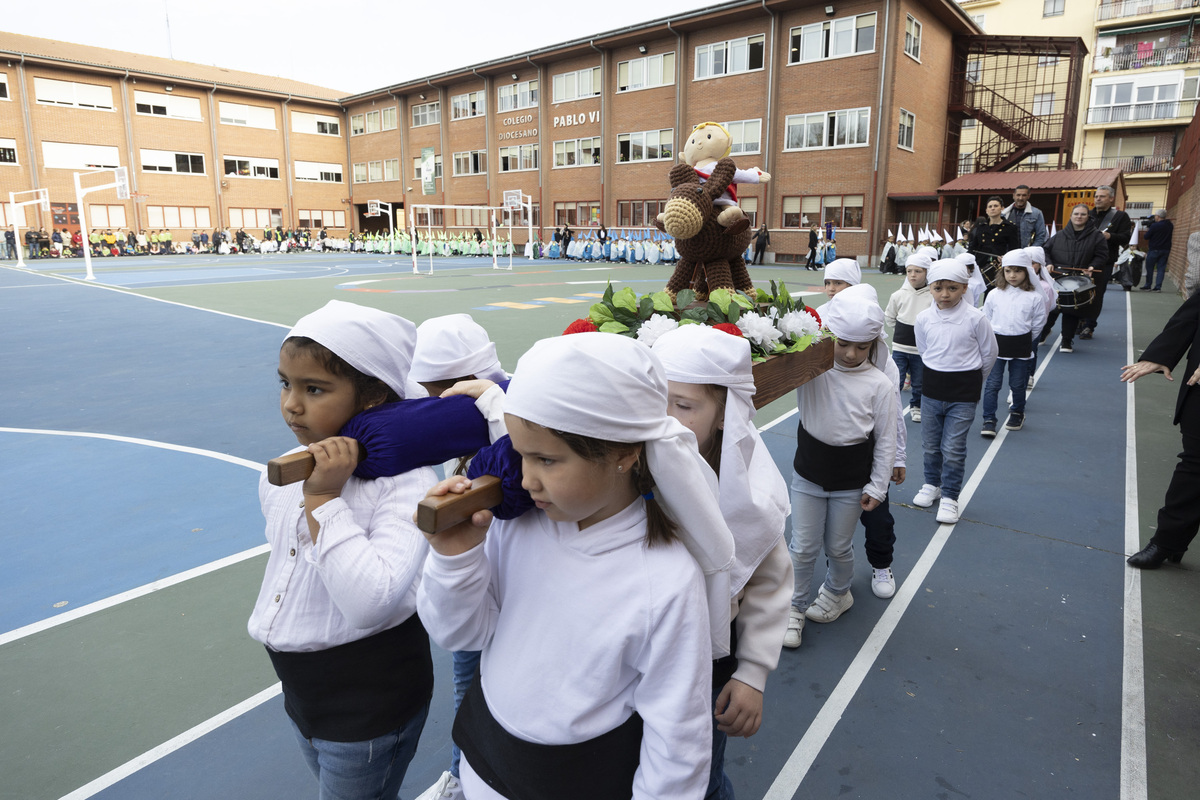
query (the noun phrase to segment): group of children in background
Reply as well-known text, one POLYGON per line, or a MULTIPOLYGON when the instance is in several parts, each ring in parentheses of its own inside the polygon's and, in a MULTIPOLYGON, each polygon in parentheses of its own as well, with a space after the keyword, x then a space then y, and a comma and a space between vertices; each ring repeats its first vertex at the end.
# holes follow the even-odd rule
POLYGON ((927 507, 940 499, 938 522, 957 522, 968 431, 983 393, 985 434, 995 431, 996 397, 1006 368, 1014 395, 1007 428, 1021 429, 1026 388, 1047 308, 1028 251, 1014 251, 980 311, 968 256, 940 260, 919 252, 907 258, 905 283, 883 308, 854 261, 840 258, 825 266, 824 325, 836 336, 834 367, 797 389, 799 420, 790 489, 755 428, 750 344, 744 339, 703 325, 683 326, 660 337, 652 347, 613 333, 583 333, 539 341, 522 357, 509 381, 485 331, 465 313, 413 323, 376 309, 335 301, 301 319, 285 338, 278 357, 282 416, 316 466, 304 483, 259 486, 271 552, 248 632, 265 645, 283 686, 286 712, 323 797, 396 797, 428 714, 434 679, 429 640, 452 652, 456 715, 450 768, 421 798, 734 798, 723 764, 726 736, 753 736, 762 721, 764 686, 784 647, 799 648, 805 621, 832 622, 852 606, 853 533, 863 521, 875 595, 893 597, 894 521, 888 508, 889 485, 906 480, 904 376, 911 375, 913 420, 922 424, 925 481, 913 503, 927 507), (495 517, 486 510, 438 534, 422 534, 411 521, 419 499, 465 491, 470 473, 516 473, 526 510, 495 517), (412 456, 394 475, 360 478, 359 443, 341 433, 352 420, 408 405, 412 456), (439 430, 451 425, 441 406, 457 394, 479 418, 484 440, 448 453, 439 430), (811 585, 821 550, 829 565, 813 600, 811 585), (430 466, 451 455, 440 483, 430 466), (885 324, 894 329, 890 359, 885 324), (791 512, 790 546, 783 534, 791 512))

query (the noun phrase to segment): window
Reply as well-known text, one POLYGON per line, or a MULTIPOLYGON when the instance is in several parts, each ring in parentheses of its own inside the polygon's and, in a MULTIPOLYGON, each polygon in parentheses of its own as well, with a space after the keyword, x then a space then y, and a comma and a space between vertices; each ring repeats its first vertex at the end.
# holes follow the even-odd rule
POLYGON ((538 106, 538 81, 535 79, 510 85, 498 87, 498 111, 502 112, 538 106))
POLYGON ((141 149, 140 153, 143 172, 158 172, 205 175, 204 155, 199 154, 147 149, 141 149))
POLYGON ((162 116, 172 118, 198 121, 202 120, 200 100, 197 98, 155 93, 137 90, 134 92, 135 108, 137 114, 162 116))
POLYGON ((352 166, 352 179, 355 184, 368 182, 368 168, 366 163, 354 163, 352 166))
POLYGON ((731 155, 760 153, 761 127, 761 120, 743 120, 723 123, 731 137, 732 144, 731 155))
POLYGON ((698 46, 695 51, 695 76, 697 80, 763 69, 765 35, 758 35, 698 46))
POLYGON ((915 129, 915 115, 901 108, 899 114, 899 125, 898 146, 907 150, 913 150, 914 135, 915 129))
POLYGON ((555 160, 554 167, 590 166, 600 164, 601 154, 601 137, 596 137, 559 141, 554 143, 555 160))
POLYGON ((384 160, 384 181, 397 181, 401 180, 398 158, 384 160))
POLYGON ((223 160, 223 174, 227 177, 258 178, 263 179, 279 179, 278 159, 237 157, 233 156, 226 156, 223 160))
POLYGON ((221 101, 219 105, 220 122, 223 124, 236 125, 272 130, 276 129, 274 109, 267 107, 251 106, 221 101))
POLYGON ((979 59, 969 59, 967 63, 967 68, 965 78, 967 82, 974 84, 979 83, 981 76, 982 64, 979 59))
POLYGON ((790 29, 790 39, 789 64, 803 63, 873 52, 875 43, 876 13, 872 13, 824 21, 790 29))
POLYGON ((19 164, 17 157, 16 144, 16 140, 12 139, 0 138, 0 164, 8 164, 15 165, 19 164))
POLYGON ((964 175, 975 171, 974 160, 974 153, 970 152, 966 153, 960 153, 958 159, 958 175, 964 175))
POLYGON ((741 197, 738 204, 749 221, 751 228, 758 228, 758 197, 741 197))
POLYGON ((451 98, 453 120, 482 116, 486 112, 485 99, 485 93, 480 91, 458 95, 451 98))
POLYGON ((628 227, 648 227, 653 226, 657 217, 665 208, 665 200, 633 201, 618 201, 618 225, 628 227))
POLYGON ((486 151, 466 151, 453 153, 455 176, 480 174, 487 173, 487 164, 486 151))
POLYGON ((382 130, 395 130, 398 126, 398 109, 394 106, 390 106, 382 109, 382 130))
MULTIPOLYGON (((442 155, 435 155, 434 180, 442 178, 443 174, 442 161, 442 155)), ((413 158, 414 172, 414 179, 418 181, 422 180, 421 165, 422 158, 418 157, 413 158)))
POLYGON ((618 93, 675 84, 675 53, 670 53, 646 57, 618 63, 618 93))
POLYGON ((1054 109, 1054 100, 1055 96, 1052 91, 1051 93, 1035 94, 1033 99, 1032 114, 1041 116, 1053 114, 1054 109))
POLYGON ((147 227, 154 229, 169 228, 207 228, 211 226, 210 211, 209 207, 165 206, 147 206, 147 227))
POLYGON ((785 150, 796 150, 859 146, 868 144, 870 117, 870 108, 862 108, 787 116, 785 123, 785 150))
POLYGON ((341 164, 302 161, 296 160, 294 164, 294 175, 297 180, 321 182, 342 183, 342 168, 341 164))
POLYGON ((581 225, 594 227, 599 225, 599 202, 561 202, 555 203, 555 225, 560 226, 564 224, 571 226, 581 225))
POLYGON ((507 172, 533 170, 538 169, 539 159, 538 144, 505 146, 499 148, 498 157, 499 161, 498 172, 507 172))
POLYGON ((458 227, 490 227, 490 218, 489 209, 485 207, 480 208, 458 209, 454 210, 455 224, 458 227))
MULTIPOLYGON (((417 127, 436 124, 440 123, 440 101, 412 106, 412 127, 417 127)), ((371 132, 370 127, 369 113, 367 133, 371 132)))
POLYGON ((980 14, 976 15, 970 15, 972 20, 978 25, 981 31, 985 31, 986 18, 986 14, 980 14))
POLYGON ((364 114, 351 115, 351 135, 354 136, 365 134, 365 119, 364 114))
POLYGON ((7 100, 11 99, 9 92, 7 80, 7 74, 0 72, 0 99, 7 100))
POLYGON ((669 159, 673 157, 673 129, 663 129, 661 130, 619 134, 618 139, 618 162, 632 162, 669 159))
POLYGON ((368 162, 368 166, 369 182, 381 182, 383 179, 383 164, 382 160, 368 162))
POLYGON ((46 168, 81 170, 86 169, 114 169, 120 165, 119 151, 117 147, 68 143, 42 142, 43 164, 46 168))
POLYGON ((1036 65, 1040 68, 1051 68, 1057 66, 1059 59, 1055 56, 1040 56, 1036 65))
POLYGON ((282 226, 282 209, 248 208, 228 208, 230 228, 257 228, 278 227, 282 226))
POLYGON ((104 229, 109 228, 113 229, 126 227, 126 211, 124 205, 91 204, 89 208, 89 224, 92 229, 104 229))
POLYGON ((962 122, 962 129, 968 129, 976 127, 976 119, 967 117, 962 122))
POLYGON ((832 223, 836 228, 861 229, 863 218, 863 195, 853 195, 849 196, 823 196, 783 197, 783 227, 806 228, 815 223, 822 225, 832 223))
POLYGON ((108 86, 61 81, 37 77, 34 78, 36 103, 88 109, 113 110, 112 89, 108 86))
POLYGON ((552 76, 552 102, 557 103, 597 96, 601 93, 602 83, 600 67, 596 67, 552 76))
POLYGON ((294 111, 292 111, 292 131, 299 133, 340 136, 340 122, 338 118, 325 115, 294 111))
POLYGON ((345 217, 345 212, 340 210, 332 210, 302 209, 297 212, 298 218, 298 227, 311 229, 330 228, 346 228, 345 217))
POLYGON ((443 209, 418 209, 414 211, 414 224, 418 227, 444 227, 444 216, 443 209))
POLYGON ((921 35, 921 24, 909 14, 906 21, 904 52, 916 60, 920 61, 921 35))
POLYGON ((1051 17, 1063 15, 1065 8, 1065 0, 1044 0, 1043 13, 1043 17, 1051 17))
POLYGON ((365 112, 366 133, 368 134, 381 132, 381 114, 380 110, 365 112))

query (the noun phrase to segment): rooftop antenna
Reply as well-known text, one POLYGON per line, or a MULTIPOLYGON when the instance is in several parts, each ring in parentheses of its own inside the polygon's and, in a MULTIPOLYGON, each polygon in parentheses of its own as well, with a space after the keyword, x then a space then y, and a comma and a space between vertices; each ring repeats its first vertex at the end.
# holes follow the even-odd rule
POLYGON ((173 61, 173 49, 169 17, 169 9, 167 0, 163 0, 164 4, 164 11, 166 23, 168 46, 168 57, 173 61))

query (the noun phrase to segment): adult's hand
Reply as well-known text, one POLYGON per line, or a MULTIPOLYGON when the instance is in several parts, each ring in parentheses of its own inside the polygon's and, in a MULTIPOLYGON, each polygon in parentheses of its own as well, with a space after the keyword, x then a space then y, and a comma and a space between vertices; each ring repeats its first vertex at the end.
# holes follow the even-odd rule
MULTIPOLYGON (((1163 365, 1148 361, 1140 361, 1131 365, 1127 365, 1122 368, 1121 381, 1131 383, 1144 376, 1158 372, 1162 372, 1168 381, 1173 381, 1171 370, 1163 365)), ((1200 377, 1200 368, 1189 380, 1189 384, 1194 384, 1200 377)))

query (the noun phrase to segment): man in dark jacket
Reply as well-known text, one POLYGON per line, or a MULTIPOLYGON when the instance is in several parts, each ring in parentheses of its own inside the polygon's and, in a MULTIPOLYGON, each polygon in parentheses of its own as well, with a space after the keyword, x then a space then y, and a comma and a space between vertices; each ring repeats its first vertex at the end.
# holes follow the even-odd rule
POLYGON ((1173 421, 1180 426, 1183 448, 1158 515, 1155 533, 1143 549, 1129 558, 1128 563, 1138 568, 1156 569, 1167 559, 1177 564, 1200 528, 1200 385, 1200 306, 1200 291, 1185 301, 1143 353, 1141 361, 1123 368, 1121 381, 1132 382, 1153 372, 1162 372, 1168 380, 1174 380, 1170 371, 1187 354, 1186 378, 1180 387, 1173 421))
MULTIPOLYGON (((1092 278, 1096 288, 1095 302, 1091 306, 1092 314, 1081 322, 1080 339, 1091 339, 1098 324, 1098 319, 1102 310, 1104 294, 1112 279, 1114 266, 1121 249, 1128 246, 1132 233, 1132 223, 1126 213, 1114 207, 1115 193, 1111 186, 1096 187, 1094 198, 1094 206, 1088 217, 1108 242, 1108 257, 1104 269, 1092 278)), ((1127 289, 1131 288, 1131 280, 1127 275, 1122 277, 1122 283, 1127 289)))
POLYGON ((38 258, 37 235, 32 229, 28 229, 24 236, 28 254, 28 258, 32 260, 38 258))
POLYGON ((11 229, 5 230, 4 239, 6 247, 5 252, 5 259, 15 259, 17 256, 17 245, 14 232, 11 229))
POLYGON ((1173 236, 1173 223, 1166 218, 1166 209, 1158 209, 1152 217, 1153 221, 1147 230, 1147 253, 1145 263, 1145 284, 1141 287, 1143 291, 1161 291, 1173 236))

